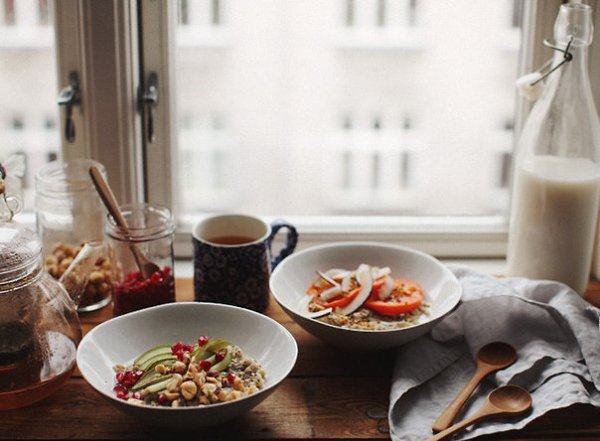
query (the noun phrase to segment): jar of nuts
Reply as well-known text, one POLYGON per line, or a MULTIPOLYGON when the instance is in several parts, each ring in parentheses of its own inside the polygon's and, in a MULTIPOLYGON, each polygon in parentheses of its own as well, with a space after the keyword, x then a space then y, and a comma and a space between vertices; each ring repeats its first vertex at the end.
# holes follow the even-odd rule
MULTIPOLYGON (((94 164, 106 177, 106 170, 101 164, 91 160, 75 160, 63 162, 54 161, 41 168, 36 176, 36 213, 38 233, 42 239, 46 269, 54 278, 59 279, 77 256, 84 243, 103 241, 103 234, 106 211, 89 177, 89 168, 94 164)), ((96 310, 110 303, 112 291, 112 265, 108 257, 107 249, 105 245, 90 272, 79 303, 78 311, 82 312, 96 310)))

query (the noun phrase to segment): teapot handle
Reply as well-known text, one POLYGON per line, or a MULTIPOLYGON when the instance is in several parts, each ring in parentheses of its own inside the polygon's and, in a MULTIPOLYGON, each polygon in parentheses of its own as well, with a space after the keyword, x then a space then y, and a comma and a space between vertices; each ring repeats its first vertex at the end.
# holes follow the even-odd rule
POLYGON ((81 250, 60 278, 59 281, 64 287, 75 304, 78 305, 82 295, 85 290, 89 277, 99 257, 101 257, 103 250, 103 241, 94 241, 85 243, 81 250))

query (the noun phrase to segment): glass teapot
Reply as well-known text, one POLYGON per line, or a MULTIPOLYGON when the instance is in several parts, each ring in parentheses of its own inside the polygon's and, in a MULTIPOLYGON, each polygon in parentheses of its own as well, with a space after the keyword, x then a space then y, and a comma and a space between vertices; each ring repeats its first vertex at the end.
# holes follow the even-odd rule
POLYGON ((0 193, 4 203, 0 210, 0 410, 22 407, 42 399, 54 392, 67 380, 75 367, 76 347, 81 338, 81 329, 76 306, 89 273, 102 249, 101 245, 87 244, 64 274, 61 281, 57 281, 43 270, 41 241, 35 233, 10 220, 17 208, 8 208, 6 196, 0 193))

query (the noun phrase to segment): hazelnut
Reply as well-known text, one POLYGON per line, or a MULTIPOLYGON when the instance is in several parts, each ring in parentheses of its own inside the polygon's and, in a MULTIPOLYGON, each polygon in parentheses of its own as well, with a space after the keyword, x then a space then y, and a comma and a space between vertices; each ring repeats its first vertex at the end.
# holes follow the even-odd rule
POLYGON ((166 366, 162 364, 157 364, 159 365, 155 366, 155 372, 159 373, 160 374, 166 374, 168 370, 166 366))
POLYGON ((187 400, 189 400, 193 399, 196 394, 198 389, 197 388, 196 384, 192 381, 186 381, 181 384, 181 393, 183 397, 187 400))
POLYGON ((45 264, 48 266, 53 265, 57 265, 58 263, 58 262, 57 258, 53 255, 48 255, 45 260, 45 264))
POLYGON ((186 364, 180 361, 177 361, 172 365, 171 370, 173 372, 174 372, 178 374, 183 374, 186 370, 186 364))
POLYGON ((176 400, 181 395, 177 392, 166 391, 163 393, 166 398, 170 401, 176 400))
POLYGON ((95 284, 102 283, 104 280, 104 274, 101 272, 96 270, 91 272, 89 278, 89 282, 95 284))
POLYGON ((167 383, 166 387, 167 391, 172 392, 177 392, 180 385, 181 385, 183 377, 179 374, 174 374, 170 381, 167 383))
POLYGON ((203 385, 201 389, 203 394, 207 396, 208 396, 215 393, 217 389, 217 387, 215 384, 211 383, 207 383, 203 385))

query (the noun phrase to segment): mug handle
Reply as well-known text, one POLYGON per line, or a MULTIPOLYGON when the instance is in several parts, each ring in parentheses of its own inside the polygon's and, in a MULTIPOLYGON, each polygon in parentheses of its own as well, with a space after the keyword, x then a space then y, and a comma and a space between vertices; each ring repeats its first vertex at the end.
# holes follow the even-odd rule
POLYGON ((286 243, 284 247, 276 257, 272 258, 271 263, 271 271, 286 257, 293 253, 296 247, 298 239, 298 234, 296 228, 292 225, 282 220, 274 220, 271 224, 271 233, 267 239, 267 244, 270 254, 272 254, 272 244, 275 237, 279 230, 283 228, 287 228, 288 232, 287 231, 286 243))

